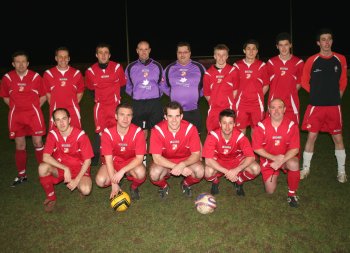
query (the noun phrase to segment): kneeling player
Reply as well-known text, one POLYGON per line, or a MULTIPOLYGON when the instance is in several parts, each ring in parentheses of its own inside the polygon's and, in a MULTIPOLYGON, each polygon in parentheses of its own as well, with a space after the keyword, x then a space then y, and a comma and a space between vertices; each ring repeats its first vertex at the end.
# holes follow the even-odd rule
POLYGON ((298 125, 284 116, 286 108, 284 102, 280 99, 276 98, 271 101, 268 109, 271 116, 258 123, 258 126, 253 134, 253 146, 255 153, 260 156, 260 164, 266 192, 272 194, 275 190, 277 186, 277 180, 280 168, 287 173, 287 178, 288 188, 289 188, 287 201, 291 207, 298 207, 298 199, 296 193, 300 179, 299 160, 298 156, 300 145, 300 141, 298 125))
POLYGON ((70 125, 70 113, 64 108, 58 108, 52 112, 53 121, 57 128, 50 131, 47 137, 43 153, 43 162, 39 166, 39 172, 40 182, 46 194, 46 198, 44 202, 45 211, 49 212, 53 211, 56 201, 56 197, 54 189, 54 185, 63 181, 67 183, 67 187, 72 191, 77 187, 82 195, 89 195, 92 188, 92 182, 90 176, 90 166, 93 153, 90 141, 88 137, 83 130, 77 128, 70 125))
POLYGON ((143 162, 143 157, 146 153, 146 144, 144 134, 141 128, 131 123, 133 115, 133 110, 131 105, 124 103, 117 106, 115 117, 117 121, 116 126, 109 128, 105 128, 101 137, 101 153, 104 157, 104 161, 96 176, 96 184, 100 187, 105 187, 112 186, 110 197, 111 199, 121 190, 120 183, 125 174, 127 179, 132 182, 130 189, 131 198, 135 200, 140 198, 138 187, 143 184, 146 178, 146 169, 142 162, 143 162))
POLYGON ((253 179, 260 173, 260 166, 254 161, 255 157, 254 153, 249 141, 241 131, 235 128, 235 114, 233 110, 229 109, 225 109, 219 113, 219 122, 220 128, 209 133, 206 139, 203 150, 203 157, 205 157, 205 179, 212 182, 211 193, 214 194, 219 194, 219 183, 220 179, 223 175, 233 183, 238 196, 244 196, 243 183, 253 179))

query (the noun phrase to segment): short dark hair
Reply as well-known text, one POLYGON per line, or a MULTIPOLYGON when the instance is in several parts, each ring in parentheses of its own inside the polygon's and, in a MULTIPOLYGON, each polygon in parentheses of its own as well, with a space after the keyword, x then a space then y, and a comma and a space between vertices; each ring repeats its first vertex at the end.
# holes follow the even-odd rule
POLYGON ((316 40, 319 41, 320 39, 321 35, 326 34, 330 34, 332 37, 333 39, 333 31, 332 33, 331 29, 327 28, 323 28, 319 30, 316 36, 316 40))
POLYGON ((167 103, 164 108, 163 111, 164 115, 167 115, 167 110, 170 109, 174 110, 179 109, 180 109, 180 114, 183 114, 183 108, 179 102, 175 101, 170 101, 172 102, 167 103))
POLYGON ((226 50, 228 53, 230 49, 229 48, 226 44, 217 44, 214 48, 214 52, 217 50, 226 50))
POLYGON ((231 109, 225 109, 221 111, 219 115, 219 120, 220 122, 222 118, 225 117, 231 117, 235 120, 236 119, 236 115, 234 111, 231 109))
POLYGON ((108 48, 109 51, 111 51, 111 46, 109 44, 105 43, 99 43, 96 47, 96 54, 98 51, 98 49, 103 48, 108 48))
POLYGON ((61 111, 65 112, 68 118, 70 118, 70 114, 68 110, 65 108, 56 108, 52 113, 52 117, 55 122, 55 113, 59 111, 61 111))
POLYGON ((116 110, 116 114, 117 114, 120 108, 125 108, 130 109, 133 113, 133 108, 131 104, 127 102, 122 102, 124 103, 120 103, 117 107, 116 110))
POLYGON ((17 51, 13 53, 12 56, 12 62, 14 62, 14 59, 19 56, 23 56, 26 57, 27 61, 29 61, 29 55, 24 51, 17 51))
POLYGON ((253 39, 250 39, 246 41, 243 46, 243 49, 246 49, 247 45, 250 44, 254 44, 259 51, 259 42, 257 40, 253 39))
POLYGON ((177 46, 177 51, 179 47, 181 47, 186 46, 188 49, 190 53, 191 51, 191 47, 190 43, 182 41, 178 43, 177 46))
POLYGON ((277 45, 280 41, 284 40, 288 40, 291 43, 292 42, 291 37, 292 36, 288 33, 286 32, 283 32, 279 33, 276 37, 276 43, 277 45))
POLYGON ((59 50, 60 51, 66 51, 68 54, 69 56, 70 53, 68 48, 64 46, 60 46, 62 47, 58 47, 55 51, 55 56, 57 56, 59 50))

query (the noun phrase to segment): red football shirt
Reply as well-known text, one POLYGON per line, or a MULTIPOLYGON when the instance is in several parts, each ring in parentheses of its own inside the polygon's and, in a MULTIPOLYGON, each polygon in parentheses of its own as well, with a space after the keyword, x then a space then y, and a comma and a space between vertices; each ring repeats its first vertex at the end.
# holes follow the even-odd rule
POLYGON ((117 131, 117 127, 107 128, 103 131, 101 138, 101 155, 112 155, 114 163, 118 164, 123 163, 128 163, 138 155, 142 155, 146 154, 146 143, 144 134, 143 130, 139 127, 133 124, 131 124, 128 131, 126 135, 122 137, 117 131))
POLYGON ((160 154, 165 158, 175 163, 185 160, 194 152, 199 152, 201 148, 200 145, 200 139, 196 127, 188 122, 184 120, 181 121, 179 131, 176 133, 172 133, 168 128, 168 122, 164 120, 158 124, 151 130, 150 145, 150 154, 160 154))

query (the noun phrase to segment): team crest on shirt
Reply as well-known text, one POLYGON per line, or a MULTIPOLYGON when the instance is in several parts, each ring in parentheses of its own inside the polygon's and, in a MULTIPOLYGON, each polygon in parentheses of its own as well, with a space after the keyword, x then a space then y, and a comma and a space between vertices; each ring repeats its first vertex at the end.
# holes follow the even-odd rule
POLYGON ((253 72, 254 71, 248 70, 245 71, 246 79, 250 79, 253 72))
POLYGON ((281 76, 284 76, 285 75, 287 70, 289 69, 285 67, 282 67, 280 68, 281 72, 281 76))
POLYGON ((179 141, 177 140, 172 140, 171 142, 170 140, 171 148, 172 150, 176 150, 178 147, 179 141))
POLYGON ((272 138, 274 141, 274 146, 279 146, 281 143, 282 136, 273 136, 272 138))
POLYGON ((99 126, 97 126, 96 129, 96 131, 99 131, 101 127, 99 126))
POLYGON ((339 72, 338 71, 338 66, 335 66, 334 69, 335 73, 339 72))
POLYGON ((306 128, 308 129, 311 128, 311 124, 307 124, 306 128))
POLYGON ((144 78, 147 78, 149 74, 149 70, 148 69, 144 69, 142 70, 144 78))
POLYGON ((185 71, 181 71, 181 76, 183 77, 187 75, 187 72, 185 71))
POLYGON ((120 147, 120 152, 125 152, 126 150, 127 144, 125 143, 120 143, 118 144, 120 147))
POLYGON ((233 147, 225 145, 221 147, 223 148, 223 154, 226 155, 227 155, 232 148, 233 147))
POLYGON ((63 152, 64 153, 69 153, 69 149, 70 150, 69 148, 72 146, 69 144, 62 144, 63 152))
POLYGON ((229 151, 228 149, 224 149, 223 152, 224 155, 226 155, 230 152, 229 151))
POLYGON ((10 132, 10 136, 13 137, 15 136, 15 132, 10 132))
POLYGON ((62 86, 60 87, 64 87, 66 84, 67 78, 61 78, 59 79, 61 83, 60 85, 62 86))
POLYGON ((26 83, 18 83, 19 88, 19 92, 23 92, 26 85, 26 83))

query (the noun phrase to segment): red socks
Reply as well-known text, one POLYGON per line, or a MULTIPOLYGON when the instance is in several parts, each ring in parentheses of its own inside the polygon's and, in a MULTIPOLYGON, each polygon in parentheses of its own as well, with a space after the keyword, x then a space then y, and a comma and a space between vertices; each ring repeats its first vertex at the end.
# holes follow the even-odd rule
POLYGON ((16 150, 15 155, 15 161, 18 173, 18 177, 21 177, 26 176, 26 170, 27 154, 26 150, 16 150))

